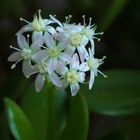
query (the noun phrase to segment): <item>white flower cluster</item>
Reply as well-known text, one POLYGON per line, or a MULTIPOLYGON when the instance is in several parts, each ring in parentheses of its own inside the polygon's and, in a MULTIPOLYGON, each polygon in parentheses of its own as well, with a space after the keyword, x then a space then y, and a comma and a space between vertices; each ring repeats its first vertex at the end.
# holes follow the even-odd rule
POLYGON ((83 24, 70 24, 71 16, 66 17, 65 23, 61 23, 55 16, 50 15, 50 19, 43 19, 41 15, 41 11, 39 10, 37 15, 35 15, 33 21, 29 22, 22 18, 19 19, 28 23, 18 31, 16 35, 17 37, 17 41, 19 48, 16 48, 10 45, 10 48, 17 50, 9 56, 8 61, 15 62, 11 67, 13 70, 18 62, 23 61, 22 66, 22 72, 27 78, 34 74, 38 74, 35 80, 35 86, 37 93, 41 90, 44 84, 45 80, 49 80, 52 84, 59 88, 63 88, 64 89, 70 86, 72 96, 76 95, 80 88, 79 83, 85 83, 85 78, 88 71, 90 72, 90 75, 88 83, 89 85, 89 89, 91 89, 94 83, 94 79, 98 72, 102 74, 105 78, 107 76, 97 69, 102 64, 105 57, 102 59, 98 59, 94 57, 94 39, 99 39, 95 36, 103 33, 95 33, 96 26, 91 24, 91 19, 89 19, 89 23, 90 24, 86 25, 85 20, 85 16, 83 16, 83 24), (27 34, 26 37, 24 36, 26 32, 31 33, 31 35, 27 34), (31 44, 28 42, 32 42, 31 44))

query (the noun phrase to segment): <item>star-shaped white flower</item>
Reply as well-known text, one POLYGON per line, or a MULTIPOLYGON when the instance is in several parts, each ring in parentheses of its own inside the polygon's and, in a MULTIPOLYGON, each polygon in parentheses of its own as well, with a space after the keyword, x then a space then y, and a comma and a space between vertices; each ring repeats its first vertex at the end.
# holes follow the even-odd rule
POLYGON ((85 71, 83 72, 90 71, 90 76, 89 85, 89 89, 91 89, 93 85, 95 77, 95 75, 96 77, 98 72, 104 76, 105 78, 108 76, 105 75, 99 70, 98 69, 99 66, 105 62, 103 61, 106 57, 105 56, 101 59, 94 58, 93 54, 92 49, 89 49, 89 55, 86 60, 86 62, 84 62, 81 64, 79 69, 81 70, 79 71, 85 71))
POLYGON ((39 51, 33 55, 33 60, 34 58, 37 59, 45 59, 47 63, 47 68, 49 73, 55 72, 54 71, 56 68, 60 60, 61 61, 65 63, 68 63, 71 57, 71 55, 67 52, 65 52, 65 48, 66 49, 68 45, 68 41, 67 38, 63 37, 60 38, 63 40, 58 40, 60 41, 54 39, 53 36, 46 32, 44 36, 44 39, 46 46, 42 46, 43 48, 44 49, 39 51))
POLYGON ((25 37, 21 34, 18 33, 17 37, 17 41, 19 48, 17 48, 10 46, 10 48, 12 48, 16 50, 17 52, 12 53, 8 58, 8 61, 12 62, 16 62, 11 66, 11 69, 15 68, 17 63, 21 61, 22 60, 23 60, 22 67, 22 71, 25 76, 28 77, 28 73, 30 72, 31 63, 32 55, 40 49, 40 45, 44 43, 44 39, 43 41, 42 37, 39 38, 30 45, 32 46, 29 46, 29 42, 27 41, 26 41, 25 37))
POLYGON ((62 63, 61 63, 57 66, 56 71, 60 76, 61 74, 61 78, 63 82, 63 88, 67 88, 65 87, 70 86, 70 88, 72 96, 75 96, 78 92, 80 88, 79 83, 83 83, 85 79, 85 73, 80 71, 79 70, 80 65, 78 56, 76 53, 72 56, 71 61, 72 62, 68 64, 68 67, 62 63))
POLYGON ((56 30, 51 26, 49 25, 53 23, 55 23, 50 19, 43 19, 41 15, 41 10, 38 10, 38 16, 35 14, 32 22, 30 22, 22 18, 19 19, 22 21, 24 21, 28 24, 26 25, 20 29, 17 33, 18 35, 18 33, 22 33, 32 31, 33 33, 32 37, 34 41, 35 40, 40 36, 43 36, 43 32, 48 32, 52 34, 55 34, 56 32, 56 30))

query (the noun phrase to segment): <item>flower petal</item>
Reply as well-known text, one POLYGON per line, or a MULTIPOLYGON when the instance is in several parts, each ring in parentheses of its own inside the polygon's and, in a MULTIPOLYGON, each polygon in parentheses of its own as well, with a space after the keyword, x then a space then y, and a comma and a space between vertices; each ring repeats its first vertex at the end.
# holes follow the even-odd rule
POLYGON ((53 27, 49 26, 48 25, 45 29, 45 31, 46 31, 53 35, 57 33, 55 29, 53 27))
POLYGON ((13 53, 8 57, 8 61, 13 62, 17 61, 21 59, 22 59, 21 53, 19 52, 15 52, 13 53))
POLYGON ((42 36, 41 36, 39 37, 32 43, 30 48, 34 51, 38 50, 38 48, 39 50, 42 44, 43 46, 44 40, 42 36))
POLYGON ((61 53, 61 55, 59 57, 60 60, 65 63, 70 63, 71 57, 71 56, 64 53, 61 53))
POLYGON ((72 96, 75 96, 79 90, 80 88, 79 84, 77 83, 73 84, 70 84, 70 88, 72 96))
POLYGON ((50 80, 54 85, 58 87, 62 87, 62 83, 60 79, 56 73, 54 71, 53 73, 48 75, 48 76, 50 80))
POLYGON ((45 80, 45 75, 43 74, 38 74, 35 81, 35 88, 37 92, 40 92, 43 87, 45 80))
POLYGON ((79 69, 79 70, 84 72, 89 71, 89 67, 87 62, 84 62, 80 64, 79 69))
POLYGON ((48 57, 47 50, 39 50, 39 51, 33 54, 32 56, 32 60, 36 62, 37 61, 42 61, 42 60, 47 58, 48 57))
POLYGON ((58 60, 54 58, 50 58, 48 61, 47 65, 47 69, 49 74, 53 73, 57 66, 58 60))
POLYGON ((59 61, 57 64, 57 66, 55 70, 59 75, 63 76, 67 73, 65 72, 68 72, 68 69, 65 65, 65 64, 59 61))
POLYGON ((21 34, 25 32, 32 31, 32 25, 30 24, 28 24, 24 26, 15 34, 18 35, 20 33, 21 34))
POLYGON ((85 73, 83 72, 78 72, 79 78, 79 80, 77 80, 81 83, 83 83, 85 80, 85 73))
POLYGON ((17 36, 17 40, 19 47, 19 48, 24 49, 24 48, 28 49, 29 48, 29 44, 27 42, 25 38, 22 34, 18 33, 17 36))
POLYGON ((76 48, 71 46, 68 46, 64 51, 64 53, 70 55, 71 57, 74 53, 76 48))
POLYGON ((82 62, 88 57, 88 53, 85 47, 86 46, 80 45, 82 46, 77 47, 80 58, 80 59, 82 62))
POLYGON ((44 39, 45 43, 47 47, 51 48, 55 46, 55 42, 53 38, 49 33, 45 32, 44 39))
POLYGON ((55 22, 49 19, 44 19, 43 21, 46 26, 52 23, 53 23, 55 22))
POLYGON ((79 58, 77 54, 76 53, 72 56, 71 63, 70 61, 71 67, 69 68, 77 70, 79 69, 79 58))
POLYGON ((29 60, 24 60, 22 64, 22 71, 26 78, 29 78, 29 76, 38 72, 38 68, 37 65, 33 66, 31 65, 31 61, 29 60))
POLYGON ((60 21, 55 18, 54 16, 50 15, 50 18, 56 23, 60 26, 62 27, 63 26, 60 21))
POLYGON ((89 85, 89 89, 91 89, 93 85, 95 77, 95 75, 94 71, 90 71, 90 76, 89 85))
POLYGON ((32 42, 35 42, 38 38, 43 37, 43 35, 42 31, 38 32, 34 31, 32 34, 32 42))

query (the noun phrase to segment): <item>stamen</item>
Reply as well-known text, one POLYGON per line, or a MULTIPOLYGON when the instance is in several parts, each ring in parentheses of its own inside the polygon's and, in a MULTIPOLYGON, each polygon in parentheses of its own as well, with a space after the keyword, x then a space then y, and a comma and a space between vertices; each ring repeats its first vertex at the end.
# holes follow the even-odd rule
POLYGON ((100 41, 101 39, 97 37, 93 36, 95 37, 93 38, 98 40, 96 41, 100 41))
POLYGON ((22 51, 20 49, 16 48, 11 45, 9 47, 12 49, 19 51, 22 51))
POLYGON ((72 15, 69 15, 68 18, 67 23, 69 23, 72 17, 72 15))
POLYGON ((11 66, 11 69, 14 69, 16 67, 17 63, 18 63, 23 59, 21 59, 19 60, 11 66))
POLYGON ((82 16, 83 20, 83 25, 86 25, 85 19, 85 15, 82 16))
POLYGON ((42 45, 38 45, 41 47, 45 49, 49 49, 48 48, 42 45))
POLYGON ((101 71, 97 70, 100 74, 104 76, 104 78, 107 78, 107 75, 103 74, 101 71))
POLYGON ((65 17, 65 22, 68 23, 68 16, 65 17))
POLYGON ((30 22, 26 20, 21 17, 20 16, 20 20, 25 22, 29 24, 30 24, 30 22))
POLYGON ((38 15, 41 16, 41 9, 38 10, 38 15))
POLYGON ((51 16, 53 15, 49 15, 52 20, 58 24, 59 24, 59 26, 63 27, 62 23, 54 17, 57 15, 51 16))
POLYGON ((91 25, 92 17, 89 18, 89 22, 88 26, 90 26, 91 25))
POLYGON ((93 35, 103 35, 105 33, 103 32, 98 32, 100 33, 96 33, 93 35))

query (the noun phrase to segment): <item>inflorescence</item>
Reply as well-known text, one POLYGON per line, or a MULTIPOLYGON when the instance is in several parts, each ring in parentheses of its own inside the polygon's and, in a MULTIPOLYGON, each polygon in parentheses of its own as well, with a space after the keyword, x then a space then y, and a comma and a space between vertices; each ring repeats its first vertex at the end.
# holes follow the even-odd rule
POLYGON ((41 10, 39 10, 37 15, 35 14, 32 23, 22 18, 19 20, 24 21, 28 24, 23 27, 16 33, 17 39, 18 48, 11 46, 9 47, 17 51, 9 55, 8 61, 15 63, 11 66, 11 70, 15 68, 18 62, 22 61, 22 71, 25 77, 29 78, 32 74, 37 74, 35 81, 35 88, 38 93, 41 90, 44 84, 45 80, 49 81, 54 85, 59 88, 66 89, 69 85, 71 92, 72 96, 76 95, 80 88, 79 83, 89 83, 89 89, 91 89, 93 85, 95 76, 99 73, 106 77, 108 77, 98 70, 98 67, 104 62, 105 56, 101 59, 94 58, 94 47, 95 49, 94 41, 95 39, 100 40, 96 35, 102 35, 104 32, 95 33, 96 27, 94 23, 92 26, 92 20, 90 17, 88 26, 85 21, 85 16, 83 16, 83 24, 70 24, 71 15, 67 16, 65 23, 61 23, 55 16, 50 15, 50 19, 43 19, 41 15, 41 10), (84 82, 86 77, 88 71, 90 74, 88 82, 84 82), (25 33, 29 33, 25 36, 25 33))

